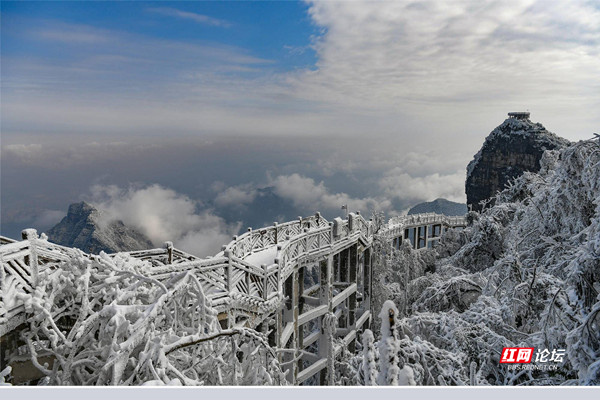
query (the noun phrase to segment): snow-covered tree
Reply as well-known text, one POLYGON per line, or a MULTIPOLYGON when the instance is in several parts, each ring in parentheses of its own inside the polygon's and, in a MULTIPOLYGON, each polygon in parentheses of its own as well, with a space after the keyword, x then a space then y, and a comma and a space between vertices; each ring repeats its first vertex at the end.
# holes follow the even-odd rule
POLYGON ((363 342, 362 361, 360 371, 360 382, 365 386, 372 386, 377 384, 377 377, 378 373, 377 368, 377 355, 372 330, 366 329, 362 335, 363 342))
POLYGON ((104 254, 90 258, 80 252, 58 270, 45 270, 33 294, 21 294, 29 319, 29 327, 20 333, 27 345, 34 365, 47 376, 48 383, 60 385, 141 385, 146 384, 175 385, 245 385, 280 384, 284 382, 274 350, 270 348, 263 334, 248 328, 221 329, 216 313, 205 296, 200 283, 191 271, 175 274, 168 281, 160 282, 149 276, 150 264, 122 254, 110 257, 104 254), (54 359, 52 365, 38 361, 42 355, 54 359))
POLYGON ((439 385, 479 384, 485 385, 598 384, 600 379, 600 146, 597 139, 577 143, 559 151, 545 152, 539 173, 524 173, 496 198, 495 204, 480 214, 469 213, 470 226, 463 231, 451 230, 445 233, 440 244, 435 250, 439 256, 433 268, 425 259, 414 259, 422 265, 410 266, 417 274, 402 282, 402 274, 392 275, 390 271, 403 269, 402 260, 392 258, 381 274, 392 278, 382 293, 397 293, 395 298, 404 298, 407 304, 405 316, 398 323, 404 334, 399 343, 400 362, 412 367, 416 384, 439 385), (556 371, 510 370, 498 363, 501 349, 508 346, 531 347, 538 349, 566 349, 566 356, 556 371))
POLYGON ((379 342, 380 366, 380 370, 377 382, 380 385, 398 385, 398 375, 400 370, 398 354, 399 350, 399 342, 397 325, 396 324, 398 316, 398 310, 392 301, 388 300, 383 304, 379 316, 381 320, 381 331, 380 329, 381 338, 379 342))
POLYGON ((8 366, 1 371, 0 372, 0 386, 10 386, 10 384, 5 382, 8 376, 9 376, 12 370, 13 369, 9 366, 8 366))

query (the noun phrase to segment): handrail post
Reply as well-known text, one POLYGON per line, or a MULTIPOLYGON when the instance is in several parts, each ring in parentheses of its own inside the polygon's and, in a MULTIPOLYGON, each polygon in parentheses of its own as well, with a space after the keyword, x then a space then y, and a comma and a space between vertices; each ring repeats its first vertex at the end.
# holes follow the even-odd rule
POLYGON ((333 245, 334 241, 334 224, 333 222, 329 222, 330 234, 330 245, 333 245))
POLYGON ((309 252, 309 239, 308 235, 309 229, 307 228, 303 228, 302 232, 303 234, 304 252, 305 254, 309 252))
POLYGON ((164 245, 167 251, 167 264, 172 264, 173 262, 173 243, 170 241, 168 241, 164 243, 164 245))
POLYGON ((281 298, 283 293, 282 280, 282 265, 281 265, 283 260, 280 259, 280 253, 282 248, 282 244, 278 244, 277 247, 277 256, 274 261, 277 266, 277 279, 278 285, 277 289, 280 296, 281 298))
POLYGON ((252 234, 252 228, 248 226, 247 231, 249 233, 248 238, 249 236, 249 254, 252 254, 254 250, 254 243, 252 239, 251 232, 252 234))
POLYGON ((33 289, 37 286, 39 277, 38 274, 38 259, 36 249, 36 241, 38 237, 36 229, 29 229, 22 230, 22 239, 29 241, 30 254, 29 261, 29 265, 31 277, 31 285, 33 289))
POLYGON ((230 251, 230 256, 232 251, 234 256, 235 254, 235 250, 238 249, 238 245, 237 241, 238 237, 237 235, 234 235, 232 238, 233 245, 231 246, 230 251))
POLYGON ((264 272, 263 281, 263 300, 267 300, 269 295, 268 290, 268 265, 266 264, 262 264, 263 274, 264 272))
MULTIPOLYGON (((280 308, 276 313, 275 341, 276 347, 281 349, 282 345, 281 340, 281 336, 283 329, 283 308, 280 308)), ((279 300, 280 302, 283 297, 282 279, 281 281, 282 273, 281 261, 279 258, 275 258, 274 262, 277 264, 277 288, 279 300)), ((282 361, 282 352, 277 352, 278 361, 281 363, 282 361)), ((281 245, 277 245, 278 254, 281 249, 281 245)))
MULTIPOLYGON (((233 282, 232 257, 231 250, 225 250, 224 255, 227 259, 227 268, 225 272, 226 274, 226 288, 228 297, 231 299, 231 293, 233 289, 233 285, 232 280, 233 282)), ((227 325, 228 329, 233 328, 232 315, 230 311, 227 316, 227 325)))
POLYGON ((233 271, 232 270, 232 263, 231 250, 225 250, 224 255, 227 259, 226 283, 226 288, 229 294, 230 293, 231 293, 233 287, 232 284, 233 271))

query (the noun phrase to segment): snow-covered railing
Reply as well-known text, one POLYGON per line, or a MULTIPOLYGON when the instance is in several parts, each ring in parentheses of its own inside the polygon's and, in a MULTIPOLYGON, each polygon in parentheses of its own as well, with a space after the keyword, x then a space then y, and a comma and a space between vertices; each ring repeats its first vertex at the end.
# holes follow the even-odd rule
POLYGON ((42 238, 38 238, 36 231, 32 229, 28 229, 22 234, 27 235, 25 240, 17 242, 7 238, 2 238, 2 243, 8 243, 0 245, 0 258, 2 271, 8 276, 13 276, 22 284, 26 291, 35 286, 37 279, 37 275, 41 272, 49 268, 55 268, 73 255, 76 250, 51 243, 42 238))
POLYGON ((78 250, 72 249, 51 243, 43 238, 38 238, 35 230, 29 229, 23 231, 24 240, 18 241, 2 237, 0 239, 0 298, 1 302, 0 311, 0 336, 22 322, 18 316, 25 310, 18 298, 17 293, 31 293, 36 287, 39 274, 45 270, 57 268, 65 261, 75 254, 78 250))
POLYGON ((173 247, 171 242, 166 242, 164 248, 160 248, 145 250, 126 252, 131 256, 141 260, 150 262, 153 266, 174 265, 174 264, 187 263, 191 261, 200 260, 200 258, 198 257, 182 251, 173 247))
POLYGON ((370 221, 366 221, 358 212, 356 217, 352 214, 349 215, 352 217, 352 222, 357 224, 356 229, 359 230, 364 237, 370 237, 371 235, 371 229, 372 223, 371 225, 370 221))
POLYGON ((404 229, 419 227, 430 225, 441 225, 447 228, 464 227, 467 225, 467 221, 466 216, 446 216, 441 214, 431 213, 424 213, 420 214, 416 214, 392 217, 382 231, 380 234, 390 236, 398 236, 403 234, 404 229))
POLYGON ((272 226, 254 230, 249 227, 249 231, 239 236, 234 236, 233 241, 223 247, 223 251, 226 251, 238 258, 242 259, 256 252, 260 251, 284 241, 303 232, 304 229, 311 229, 328 226, 328 221, 319 214, 321 213, 314 214, 316 215, 306 218, 299 217, 297 221, 292 221, 280 224, 276 223, 272 226))
MULTIPOLYGON (((167 245, 165 249, 151 249, 126 253, 133 257, 152 263, 151 275, 158 279, 167 279, 170 275, 187 271, 192 271, 200 278, 207 296, 215 300, 222 299, 233 292, 265 302, 278 294, 281 281, 285 280, 299 259, 308 256, 331 251, 334 243, 356 241, 359 236, 368 242, 371 224, 358 214, 350 214, 348 219, 330 223, 318 213, 313 216, 245 233, 226 245, 223 252, 212 258, 200 259, 167 245), (256 252, 264 250, 281 243, 273 260, 265 265, 258 266, 247 262, 243 259, 256 252)), ((4 237, 0 251, 2 262, 2 272, 6 277, 10 276, 14 286, 20 287, 24 292, 30 292, 35 285, 35 280, 38 273, 47 268, 55 268, 72 257, 77 250, 54 244, 39 238, 35 232, 30 232, 31 236, 26 240, 17 242, 4 237)), ((5 286, 9 281, 3 278, 5 286)))
MULTIPOLYGON (((231 327, 267 328, 273 335, 282 364, 290 373, 287 379, 294 384, 302 383, 327 367, 328 352, 321 330, 327 315, 343 320, 344 324, 332 332, 347 346, 356 339, 357 334, 371 319, 371 278, 366 279, 372 272, 370 247, 374 236, 372 221, 367 221, 358 213, 349 213, 346 219, 336 218, 330 223, 317 212, 315 216, 246 232, 224 246, 222 251, 213 257, 202 259, 177 249, 169 242, 162 248, 107 255, 118 264, 129 257, 144 261, 141 267, 147 277, 163 283, 177 281, 185 274, 193 274, 201 286, 204 297, 215 310, 221 323, 231 327), (302 267, 313 267, 318 264, 319 282, 305 290, 302 275, 306 270, 302 267), (319 340, 317 353, 308 348, 319 340), (312 331, 305 336, 306 328, 312 331)), ((36 288, 39 274, 48 269, 55 269, 75 258, 85 257, 106 259, 106 255, 92 255, 48 242, 45 237, 39 238, 34 230, 26 230, 23 234, 24 240, 19 242, 0 237, 0 336, 15 330, 31 316, 26 312, 19 293, 30 293, 36 288)), ((393 218, 380 232, 387 238, 395 239, 404 234, 406 228, 414 228, 413 236, 419 242, 429 243, 438 239, 443 227, 466 226, 465 217, 450 217, 434 214, 420 214, 393 218)), ((333 345, 334 356, 340 351, 341 346, 333 345)))
MULTIPOLYGON (((282 298, 282 286, 297 264, 308 258, 334 254, 342 249, 362 241, 367 246, 372 242, 372 222, 366 220, 358 213, 350 213, 345 221, 338 217, 330 223, 318 213, 314 216, 255 230, 250 230, 223 247, 223 251, 212 258, 202 259, 174 248, 168 241, 165 248, 128 252, 130 256, 149 262, 152 266, 149 275, 159 280, 168 279, 175 274, 191 271, 199 278, 206 296, 211 299, 214 305, 224 311, 231 307, 243 308, 257 312, 265 310, 282 298), (269 253, 270 259, 256 265, 250 259, 253 254, 263 251, 269 253)), ((44 238, 38 238, 34 230, 25 230, 26 239, 20 242, 0 237, 0 274, 3 305, 0 309, 0 321, 15 312, 18 305, 11 299, 16 291, 31 292, 36 284, 38 274, 48 268, 56 268, 76 255, 82 255, 81 251, 50 243, 44 238)), ((402 235, 403 229, 438 224, 448 227, 466 226, 466 217, 451 217, 430 213, 396 217, 391 219, 382 233, 389 236, 402 235)), ((88 257, 95 257, 82 253, 88 257)))
POLYGON ((298 261, 302 258, 319 255, 325 252, 330 253, 334 253, 337 247, 343 247, 356 242, 362 237, 365 242, 370 242, 369 234, 371 230, 370 226, 370 222, 365 221, 363 217, 358 214, 350 214, 348 220, 337 220, 329 223, 327 227, 312 230, 308 230, 290 239, 278 250, 275 262, 281 269, 281 281, 287 279, 298 261))
POLYGON ((15 240, 7 237, 1 236, 0 237, 0 245, 4 245, 6 244, 18 242, 15 240))
POLYGON ((295 264, 301 257, 305 257, 311 253, 319 252, 325 247, 330 248, 333 242, 332 227, 325 227, 305 232, 292 238, 283 245, 278 251, 275 262, 281 270, 281 279, 284 280, 288 277, 295 264))

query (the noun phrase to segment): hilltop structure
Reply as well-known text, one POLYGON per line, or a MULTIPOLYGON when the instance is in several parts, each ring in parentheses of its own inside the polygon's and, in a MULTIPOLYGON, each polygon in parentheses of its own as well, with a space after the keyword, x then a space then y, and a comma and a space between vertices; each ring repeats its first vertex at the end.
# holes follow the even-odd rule
POLYGON ((530 114, 531 113, 527 111, 525 112, 509 112, 508 114, 509 118, 512 118, 524 120, 529 120, 530 114))

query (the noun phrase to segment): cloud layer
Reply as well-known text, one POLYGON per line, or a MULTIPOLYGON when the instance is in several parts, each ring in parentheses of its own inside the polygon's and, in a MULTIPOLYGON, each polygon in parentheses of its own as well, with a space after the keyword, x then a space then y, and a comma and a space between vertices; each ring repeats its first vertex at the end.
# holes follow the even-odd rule
MULTIPOLYGON (((323 31, 312 40, 318 61, 312 69, 277 70, 277 62, 252 55, 252 50, 206 42, 168 40, 115 30, 49 21, 36 22, 33 29, 13 28, 33 43, 46 45, 48 53, 26 58, 3 55, 3 130, 24 129, 52 131, 118 132, 132 134, 164 132, 204 134, 350 136, 399 135, 412 142, 438 142, 440 149, 457 141, 471 141, 473 132, 479 132, 509 111, 530 108, 534 118, 548 124, 549 128, 573 139, 588 137, 600 121, 594 110, 600 108, 600 11, 597 3, 580 1, 528 0, 517 1, 475 0, 469 1, 309 2, 308 13, 313 23, 323 31)), ((203 14, 166 7, 144 10, 169 18, 181 18, 219 27, 229 24, 203 14)), ((227 31, 243 28, 232 25, 227 31)))
MULTIPOLYGON (((151 221, 127 212, 156 194, 158 203, 179 204, 181 213, 169 206, 156 216, 169 234, 164 240, 184 240, 188 232, 209 232, 208 225, 219 227, 213 234, 227 241, 233 228, 213 211, 207 211, 199 202, 211 202, 217 210, 251 205, 261 199, 259 190, 268 186, 304 214, 318 210, 335 212, 346 202, 353 209, 405 210, 416 202, 442 197, 463 201, 464 169, 487 135, 510 111, 530 109, 533 121, 540 121, 551 131, 572 140, 588 139, 600 124, 600 6, 594 1, 517 0, 410 1, 376 2, 307 2, 307 16, 317 29, 310 52, 317 52, 315 65, 283 68, 282 61, 259 52, 266 45, 239 47, 203 39, 178 36, 161 37, 160 32, 132 31, 127 26, 74 24, 65 20, 35 19, 3 13, 2 78, 2 226, 19 225, 29 214, 48 224, 94 182, 121 187, 103 200, 117 214, 150 232, 154 232, 151 221), (129 182, 158 183, 161 190, 148 186, 130 190, 129 182), (170 213, 180 219, 185 229, 169 228, 170 213), (10 52, 11 45, 22 49, 22 53, 10 52), (211 190, 215 181, 224 182, 211 190), (27 55, 27 49, 40 49, 27 55)), ((171 5, 162 8, 140 5, 138 17, 167 25, 188 22, 199 32, 209 29, 224 35, 244 34, 244 27, 234 21, 235 12, 223 22, 198 8, 171 5)), ((286 54, 307 49, 290 42, 286 54)), ((255 29, 268 31, 269 25, 255 25, 255 29)), ((150 234, 161 242, 159 233, 150 234)))
POLYGON ((347 205, 350 211, 361 211, 365 213, 376 210, 381 211, 387 211, 390 207, 390 202, 386 200, 366 197, 367 198, 354 198, 343 192, 339 193, 331 193, 322 181, 318 183, 313 179, 296 173, 291 175, 280 175, 273 179, 270 183, 274 188, 275 193, 282 198, 293 203, 298 208, 307 212, 322 211, 339 211, 342 205, 347 205))
POLYGON ((587 107, 598 102, 598 73, 600 64, 600 9, 591 2, 570 2, 546 0, 502 1, 496 0, 456 2, 437 1, 353 2, 312 2, 309 12, 314 22, 327 30, 316 44, 319 58, 318 72, 306 77, 307 81, 313 83, 308 89, 320 88, 318 95, 329 92, 333 99, 347 103, 351 101, 376 108, 402 105, 413 112, 420 107, 441 112, 444 105, 451 106, 450 112, 470 107, 518 105, 545 108, 558 101, 562 105, 576 99, 579 106, 587 107))
POLYGON ((231 241, 231 236, 239 231, 239 225, 227 224, 222 218, 199 206, 195 201, 170 189, 155 184, 150 186, 121 188, 112 185, 108 186, 94 185, 91 189, 91 197, 90 201, 102 211, 106 221, 119 220, 143 233, 152 241, 155 246, 160 246, 166 241, 173 241, 175 246, 196 255, 203 256, 213 255, 218 252, 221 246, 231 241))

